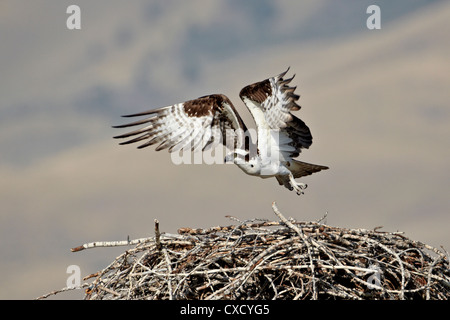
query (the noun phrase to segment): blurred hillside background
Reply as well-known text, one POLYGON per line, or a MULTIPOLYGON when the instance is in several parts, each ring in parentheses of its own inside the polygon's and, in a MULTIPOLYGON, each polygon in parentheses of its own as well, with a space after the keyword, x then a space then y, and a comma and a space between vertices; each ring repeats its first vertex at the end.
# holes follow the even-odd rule
MULTIPOLYGON (((332 0, 286 1, 227 0, 217 1, 106 1, 2 0, 0 4, 0 248, 0 299, 30 299, 66 285, 66 267, 79 264, 83 276, 103 268, 125 249, 96 249, 71 254, 70 248, 92 241, 121 240, 152 236, 154 219, 159 219, 161 231, 173 233, 180 227, 204 227, 232 224, 224 215, 232 215, 241 219, 260 218, 275 219, 270 205, 275 199, 282 213, 298 220, 318 220, 328 211, 327 224, 351 228, 372 228, 383 225, 386 231, 404 231, 409 238, 450 249, 449 225, 450 137, 450 2, 425 0, 373 1, 332 0), (123 132, 110 126, 123 123, 122 115, 164 106, 212 93, 226 93, 251 127, 251 117, 238 95, 241 87, 283 72, 289 65, 296 76, 292 83, 298 87, 302 109, 296 113, 311 129, 315 143, 299 157, 303 161, 328 165, 331 169, 302 179, 310 186, 302 197, 279 186, 275 179, 264 180, 247 176, 234 165, 173 165, 166 151, 156 152, 151 148, 138 150, 133 146, 119 146, 111 137, 123 132), (366 8, 373 3, 381 7, 381 30, 368 30, 366 8), (71 3, 81 7, 81 30, 68 30, 66 9, 71 3)), ((62 297, 81 298, 84 293, 76 291, 62 297)))

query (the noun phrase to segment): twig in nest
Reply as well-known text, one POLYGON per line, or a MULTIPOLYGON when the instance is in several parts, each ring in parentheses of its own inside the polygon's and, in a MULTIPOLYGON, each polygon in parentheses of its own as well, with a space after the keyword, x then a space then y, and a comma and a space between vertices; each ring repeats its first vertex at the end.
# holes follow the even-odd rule
POLYGON ((158 251, 161 251, 162 246, 161 245, 160 239, 159 222, 156 218, 154 221, 155 225, 154 229, 155 233, 155 237, 156 247, 158 251))

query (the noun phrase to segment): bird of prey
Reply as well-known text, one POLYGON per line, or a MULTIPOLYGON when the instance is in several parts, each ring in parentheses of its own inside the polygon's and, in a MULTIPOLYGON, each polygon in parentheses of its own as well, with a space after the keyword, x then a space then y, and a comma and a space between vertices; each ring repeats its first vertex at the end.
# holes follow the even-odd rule
POLYGON ((224 145, 231 151, 224 160, 235 164, 247 174, 264 178, 275 177, 280 184, 300 195, 308 185, 294 180, 329 168, 322 165, 310 164, 294 159, 299 156, 302 148, 309 148, 312 143, 312 136, 309 128, 304 122, 290 112, 301 109, 296 102, 300 96, 294 93, 296 87, 288 86, 295 75, 288 79, 283 78, 289 69, 278 75, 244 87, 240 92, 240 96, 254 119, 256 125, 257 141, 253 142, 249 137, 249 131, 230 100, 224 94, 213 94, 165 107, 123 116, 128 117, 147 116, 141 120, 113 127, 121 128, 146 125, 131 132, 119 135, 113 138, 132 138, 119 144, 126 144, 144 141, 138 148, 142 148, 159 143, 155 151, 168 148, 169 152, 184 150, 203 151, 209 146, 219 143, 224 145))

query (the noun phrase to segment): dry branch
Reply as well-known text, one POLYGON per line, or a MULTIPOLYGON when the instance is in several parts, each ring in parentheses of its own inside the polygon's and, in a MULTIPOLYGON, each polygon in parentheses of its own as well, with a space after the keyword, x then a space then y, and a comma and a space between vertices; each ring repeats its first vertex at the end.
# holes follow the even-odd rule
MULTIPOLYGON (((159 233, 159 223, 155 219, 155 237, 133 240, 85 244, 71 250, 75 251, 102 246, 136 245, 116 258, 110 265, 85 279, 93 279, 86 291, 85 299, 308 299, 425 299, 448 300, 450 296, 450 278, 448 253, 417 241, 410 240, 400 232, 383 232, 376 228, 372 230, 339 228, 322 224, 323 218, 315 222, 302 222, 286 219, 273 202, 272 209, 280 221, 268 221, 262 220, 240 221, 234 218, 236 225, 199 229, 183 228, 178 230, 178 235, 159 233)), ((64 291, 60 290, 41 297, 42 298, 64 291)))

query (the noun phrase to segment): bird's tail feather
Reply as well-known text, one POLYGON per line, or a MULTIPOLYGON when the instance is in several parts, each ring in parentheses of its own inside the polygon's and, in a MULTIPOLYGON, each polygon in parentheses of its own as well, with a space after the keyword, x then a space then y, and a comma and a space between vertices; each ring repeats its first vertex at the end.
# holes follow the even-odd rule
POLYGON ((323 170, 329 169, 327 166, 312 164, 307 163, 293 159, 291 163, 289 168, 292 173, 293 173, 295 179, 296 178, 301 178, 299 177, 310 175, 316 172, 323 170))

